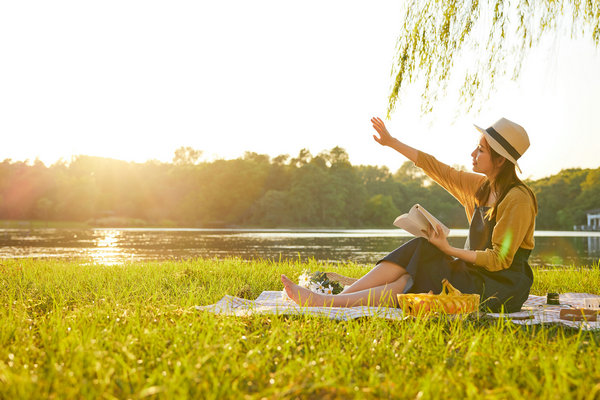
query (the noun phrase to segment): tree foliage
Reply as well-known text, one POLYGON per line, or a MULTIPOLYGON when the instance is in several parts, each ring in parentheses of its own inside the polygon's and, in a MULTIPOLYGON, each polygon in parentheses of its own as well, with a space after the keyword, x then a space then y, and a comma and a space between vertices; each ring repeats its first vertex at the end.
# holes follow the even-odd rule
POLYGON ((388 117, 394 109, 403 91, 409 84, 417 82, 422 84, 422 112, 430 112, 438 98, 446 94, 451 76, 463 83, 458 89, 458 95, 463 104, 470 109, 475 103, 475 98, 486 98, 494 87, 494 80, 508 74, 514 79, 518 77, 526 53, 546 36, 567 30, 572 37, 589 37, 597 47, 600 43, 600 0, 542 0, 538 1, 524 0, 413 0, 406 4, 399 37, 397 41, 397 52, 392 72, 393 84, 389 98, 388 117), (460 62, 469 59, 468 63, 460 62))
MULTIPOLYGON (((332 227, 340 228, 389 227, 396 216, 408 210, 414 203, 420 203, 451 227, 464 229, 468 224, 464 210, 453 197, 432 181, 410 162, 404 163, 394 174, 385 167, 358 165, 352 166, 344 149, 337 147, 314 156, 304 148, 295 158, 284 155, 273 157, 249 152, 237 159, 208 162, 179 162, 186 157, 176 157, 173 163, 148 162, 141 164, 97 157, 79 156, 69 164, 60 162, 48 167, 39 162, 32 164, 7 160, 0 163, 0 219, 22 219, 87 221, 91 223, 115 226, 137 224, 168 226, 217 227, 332 227)), ((537 223, 538 229, 568 229, 586 222, 585 211, 600 207, 600 168, 595 170, 570 169, 553 176, 529 183, 537 194, 540 208, 537 223)), ((187 154, 200 154, 191 149, 187 154)))
POLYGON ((191 147, 181 147, 175 150, 173 159, 173 163, 177 165, 192 165, 197 163, 202 154, 202 151, 194 149, 191 147))

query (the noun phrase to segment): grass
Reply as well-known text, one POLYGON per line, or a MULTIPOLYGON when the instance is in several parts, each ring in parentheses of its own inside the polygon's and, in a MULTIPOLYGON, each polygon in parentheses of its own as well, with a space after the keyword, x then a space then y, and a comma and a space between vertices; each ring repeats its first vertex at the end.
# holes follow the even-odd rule
MULTIPOLYGON (((254 299, 264 290, 280 290, 279 273, 295 278, 305 269, 336 271, 349 276, 361 276, 366 269, 356 264, 324 265, 314 261, 296 262, 246 261, 235 259, 140 263, 113 266, 89 265, 73 261, 33 260, 2 260, 0 276, 0 398, 107 398, 251 398, 489 398, 600 399, 600 332, 587 332, 555 326, 520 327, 505 320, 486 319, 461 321, 438 318, 397 321, 366 319, 341 322, 312 317, 224 317, 194 310, 195 305, 213 304, 226 294, 254 299)), ((532 294, 569 291, 598 293, 600 286, 600 266, 568 270, 537 271, 532 294)))

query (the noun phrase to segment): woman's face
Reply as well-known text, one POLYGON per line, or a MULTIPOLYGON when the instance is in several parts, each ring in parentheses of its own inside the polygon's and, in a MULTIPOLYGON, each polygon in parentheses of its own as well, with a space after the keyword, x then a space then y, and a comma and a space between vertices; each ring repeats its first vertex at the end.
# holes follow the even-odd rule
POLYGON ((473 161, 473 171, 475 172, 484 174, 489 177, 493 177, 496 168, 493 162, 491 155, 489 146, 484 136, 482 135, 476 148, 471 154, 473 161))

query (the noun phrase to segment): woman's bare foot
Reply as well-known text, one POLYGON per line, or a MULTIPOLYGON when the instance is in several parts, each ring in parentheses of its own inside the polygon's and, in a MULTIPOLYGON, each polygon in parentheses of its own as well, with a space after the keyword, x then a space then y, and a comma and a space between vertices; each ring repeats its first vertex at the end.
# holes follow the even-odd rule
POLYGON ((284 275, 281 275, 281 279, 287 294, 293 301, 299 305, 304 306, 323 306, 325 302, 325 298, 321 295, 315 293, 292 282, 289 278, 284 275))

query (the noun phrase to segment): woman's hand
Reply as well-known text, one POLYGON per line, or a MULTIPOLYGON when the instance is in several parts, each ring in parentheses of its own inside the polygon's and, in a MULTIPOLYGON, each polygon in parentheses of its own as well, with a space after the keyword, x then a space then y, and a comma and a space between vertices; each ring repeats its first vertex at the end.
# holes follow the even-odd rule
POLYGON ((456 257, 469 263, 474 264, 476 261, 476 251, 457 248, 453 247, 448 243, 447 238, 444 234, 442 227, 438 224, 435 228, 430 227, 428 231, 429 239, 428 237, 429 242, 436 246, 442 252, 449 256, 456 257))
POLYGON ((385 126, 384 122, 378 117, 371 118, 371 120, 373 127, 377 132, 379 136, 373 134, 373 137, 380 145, 385 146, 389 146, 393 143, 394 139, 390 134, 385 126))
POLYGON ((447 254, 451 247, 447 240, 447 239, 442 228, 438 223, 435 228, 429 227, 428 233, 429 239, 428 237, 429 242, 436 246, 443 252, 447 254))

